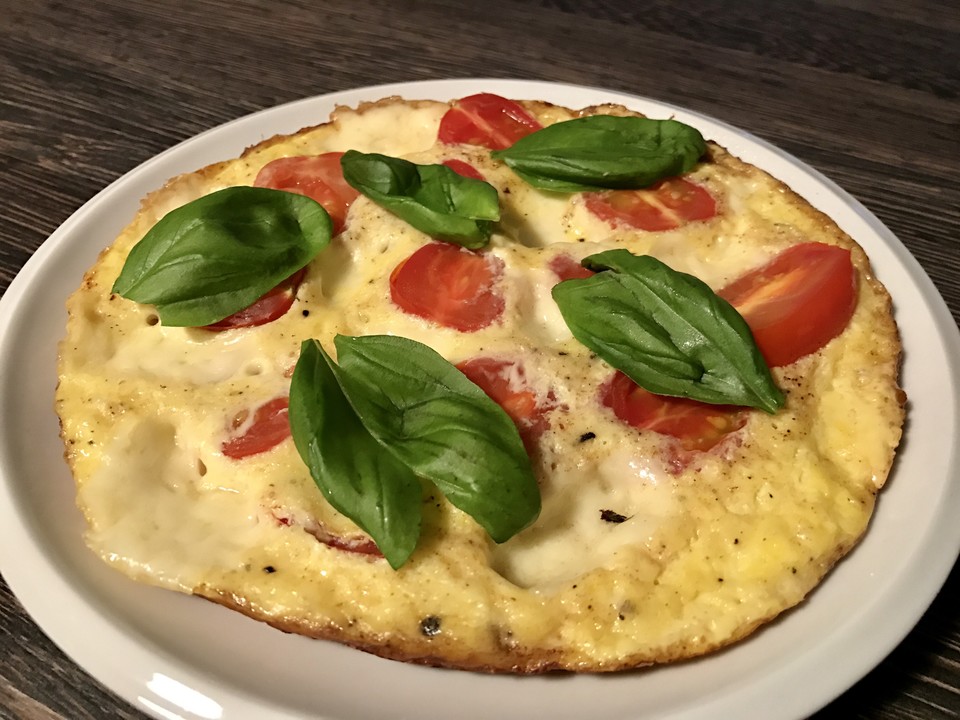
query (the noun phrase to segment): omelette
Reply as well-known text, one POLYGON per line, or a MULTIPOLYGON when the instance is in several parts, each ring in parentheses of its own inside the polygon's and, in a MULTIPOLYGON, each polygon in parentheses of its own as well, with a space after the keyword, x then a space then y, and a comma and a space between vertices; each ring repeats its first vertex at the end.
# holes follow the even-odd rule
MULTIPOLYGON (((90 550, 134 580, 212 600, 285 631, 338 642, 396 660, 488 672, 614 671, 695 657, 735 642, 802 601, 864 534, 902 433, 905 397, 898 384, 900 345, 889 298, 860 247, 831 221, 778 181, 709 142, 689 168, 640 188, 546 189, 530 182, 530 167, 512 162, 511 149, 541 129, 582 118, 635 116, 619 105, 572 110, 540 102, 473 97, 458 103, 388 99, 354 108, 338 107, 327 123, 263 142, 236 158, 175 178, 147 197, 130 225, 106 248, 67 303, 69 320, 60 349, 56 405, 90 550), (504 537, 497 537, 417 465, 409 472, 418 491, 406 507, 421 523, 408 557, 395 558, 323 490, 296 437, 295 395, 308 342, 335 372, 347 372, 346 346, 337 338, 389 338, 454 367, 505 412, 524 460, 537 506, 504 537), (135 247, 172 213, 224 190, 270 187, 321 201, 329 216, 329 244, 246 311, 197 323, 169 322, 155 304, 131 299, 117 289, 135 247), (603 314, 574 324, 557 285, 587 293, 618 259, 653 258, 676 277, 728 302, 749 325, 777 402, 768 408, 651 393, 583 337, 605 323, 603 314), (478 249, 446 241, 350 185, 332 166, 352 155, 404 159, 402 168, 445 167, 480 184, 496 206, 494 214, 474 219, 478 249), (295 162, 324 165, 321 191, 296 174, 295 162)), ((493 526, 512 508, 491 511, 493 526)))

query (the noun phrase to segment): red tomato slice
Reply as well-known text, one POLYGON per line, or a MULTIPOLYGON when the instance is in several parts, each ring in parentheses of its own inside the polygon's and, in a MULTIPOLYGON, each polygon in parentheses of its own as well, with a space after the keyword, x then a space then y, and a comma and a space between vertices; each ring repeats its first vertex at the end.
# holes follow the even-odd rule
POLYGON ((486 181, 485 177, 475 168, 467 162, 457 159, 450 159, 441 163, 461 176, 477 180, 486 181))
MULTIPOLYGON (((289 401, 287 397, 279 397, 267 402, 254 411, 252 423, 242 434, 233 436, 222 444, 221 451, 228 457, 238 460, 270 450, 291 435, 288 417, 288 409, 289 401)), ((235 427, 243 424, 246 418, 239 415, 235 427)))
POLYGON ((298 271, 262 296, 248 307, 233 314, 216 323, 204 327, 209 330, 222 330, 258 326, 268 323, 284 315, 290 308, 295 300, 297 291, 306 271, 305 268, 298 271))
POLYGON ((819 243, 807 243, 794 246, 782 252, 767 264, 744 275, 718 293, 739 311, 750 327, 759 348, 769 366, 776 367, 791 364, 801 357, 816 351, 842 332, 852 316, 857 300, 856 273, 848 250, 819 243))
POLYGON ((526 382, 523 366, 515 361, 502 360, 486 357, 477 357, 458 364, 457 368, 484 391, 487 395, 504 409, 516 425, 528 452, 533 448, 539 436, 550 427, 545 415, 552 407, 539 404, 536 395, 526 382))
POLYGON ((315 528, 308 531, 320 542, 332 548, 344 551, 370 556, 374 558, 382 558, 383 554, 372 539, 368 536, 361 534, 346 536, 341 536, 331 533, 319 525, 315 528))
POLYGON ((684 449, 703 451, 708 450, 718 444, 726 435, 739 429, 746 423, 748 411, 735 406, 710 404, 684 398, 667 397, 653 394, 637 386, 629 377, 619 371, 601 389, 601 402, 612 410, 619 419, 640 430, 650 430, 677 438, 684 449))
POLYGON ((333 235, 338 234, 343 229, 349 207, 360 194, 344 180, 340 162, 343 152, 331 152, 316 156, 300 156, 281 158, 270 162, 261 169, 254 182, 255 187, 263 187, 297 193, 308 196, 321 204, 327 211, 333 223, 333 235))
MULTIPOLYGON (((311 518, 301 525, 302 529, 316 538, 319 542, 333 548, 359 554, 377 557, 384 557, 370 536, 360 533, 342 536, 333 534, 314 518, 311 518)), ((280 507, 273 507, 269 511, 279 525, 288 527, 299 525, 292 514, 280 507)))
POLYGON ((484 146, 493 150, 505 149, 521 138, 543 127, 516 102, 488 93, 483 93, 463 98, 455 102, 453 107, 443 116, 439 127, 438 138, 442 144, 468 144, 484 146))
POLYGON ((564 253, 561 253, 550 259, 548 263, 549 268, 561 281, 573 279, 583 279, 593 276, 594 272, 586 268, 571 256, 564 253))
POLYGON ((693 222, 710 219, 716 215, 716 201, 706 189, 682 178, 676 177, 659 181, 648 188, 636 190, 613 190, 585 194, 585 205, 594 215, 611 224, 626 224, 648 232, 674 229, 693 222))
POLYGON ((367 537, 347 537, 345 538, 331 535, 327 538, 320 541, 333 548, 349 552, 376 557, 383 557, 382 553, 373 540, 367 537))
POLYGON ((475 253, 447 243, 432 243, 422 247, 393 270, 390 279, 391 298, 405 312, 463 332, 472 332, 488 326, 500 317, 504 309, 504 300, 497 285, 503 271, 503 261, 494 256, 475 253))

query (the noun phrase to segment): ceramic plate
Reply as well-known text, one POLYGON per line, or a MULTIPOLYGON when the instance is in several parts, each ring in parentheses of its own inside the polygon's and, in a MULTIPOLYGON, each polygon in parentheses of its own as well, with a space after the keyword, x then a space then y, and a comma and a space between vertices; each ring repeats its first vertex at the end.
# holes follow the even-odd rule
POLYGON ((954 444, 943 439, 958 437, 958 375, 960 340, 956 325, 928 277, 894 235, 853 198, 812 169, 757 138, 713 119, 646 99, 590 88, 524 81, 458 80, 380 86, 308 99, 246 117, 197 136, 138 167, 93 198, 56 231, 32 257, 0 302, 0 570, 33 618, 63 650, 109 688, 150 715, 167 720, 246 720, 387 718, 528 720, 532 716, 555 718, 801 718, 817 710, 866 674, 908 633, 942 585, 960 549, 960 498, 954 444), (902 383, 909 396, 909 421, 903 447, 865 539, 804 604, 732 649, 696 661, 610 676, 509 677, 440 670, 387 661, 333 644, 287 635, 200 599, 139 585, 106 567, 82 545, 82 519, 74 504, 72 480, 63 461, 53 403, 57 343, 65 327, 64 302, 98 254, 133 216, 141 198, 173 175, 234 156, 263 139, 324 121, 336 103, 349 105, 390 95, 443 100, 484 91, 516 98, 542 99, 573 107, 618 102, 657 118, 673 115, 783 181, 833 219, 867 250, 879 277, 892 294, 905 348, 902 383))

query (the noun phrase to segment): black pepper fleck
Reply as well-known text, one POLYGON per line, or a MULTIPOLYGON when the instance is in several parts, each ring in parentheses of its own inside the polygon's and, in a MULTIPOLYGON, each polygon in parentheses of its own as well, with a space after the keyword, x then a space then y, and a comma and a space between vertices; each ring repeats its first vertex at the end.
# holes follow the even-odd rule
POLYGON ((607 509, 602 509, 600 512, 600 516, 603 521, 614 523, 621 523, 627 520, 627 517, 614 511, 607 509))
POLYGON ((441 619, 437 616, 426 616, 420 623, 420 628, 421 632, 424 636, 431 637, 438 635, 441 631, 441 619))
POLYGON ((579 438, 579 442, 582 443, 596 438, 596 433, 592 432, 587 432, 582 434, 579 438))
POLYGON ((307 317, 310 315, 310 311, 308 309, 304 309, 303 311, 302 309, 302 315, 303 317, 307 317))
POLYGON ((268 565, 263 568, 264 573, 271 574, 276 572, 276 568, 272 565, 268 565))

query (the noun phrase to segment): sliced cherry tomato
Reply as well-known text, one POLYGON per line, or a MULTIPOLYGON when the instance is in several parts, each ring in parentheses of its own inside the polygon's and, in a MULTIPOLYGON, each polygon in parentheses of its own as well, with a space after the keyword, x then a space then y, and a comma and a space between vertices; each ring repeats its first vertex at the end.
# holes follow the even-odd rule
POLYGON ((333 548, 344 551, 375 557, 383 557, 382 553, 375 543, 371 538, 364 536, 343 537, 330 534, 327 534, 324 538, 319 535, 315 535, 320 542, 333 548))
MULTIPOLYGON (((289 401, 287 397, 278 397, 260 406, 254 411, 252 422, 242 434, 233 436, 222 444, 221 451, 226 456, 238 460, 270 450, 291 435, 288 417, 288 409, 289 401)), ((246 419, 241 417, 236 426, 242 425, 246 419)))
POLYGON ((716 201, 706 189, 682 178, 676 177, 659 181, 648 188, 636 190, 613 190, 585 194, 585 205, 594 215, 611 224, 625 224, 647 231, 660 231, 674 229, 693 222, 710 219, 716 215, 716 201))
POLYGON ((493 94, 483 93, 463 98, 454 102, 454 106, 443 116, 439 127, 438 138, 442 144, 466 144, 479 145, 495 150, 508 148, 521 138, 542 128, 539 122, 517 103, 493 94))
POLYGON ((306 271, 305 268, 298 271, 262 296, 248 307, 233 314, 216 323, 204 327, 209 330, 222 330, 258 326, 268 323, 284 315, 290 308, 295 300, 297 291, 306 271))
MULTIPOLYGON (((369 556, 383 557, 382 553, 370 537, 361 533, 341 536, 332 533, 314 518, 309 518, 302 526, 303 530, 314 536, 319 542, 333 548, 369 556)), ((269 511, 278 524, 285 527, 296 526, 298 523, 292 514, 280 507, 273 507, 269 511)))
POLYGON ((653 394, 637 386, 628 376, 619 371, 601 389, 601 402, 612 410, 619 419, 640 430, 650 430, 676 438, 685 450, 705 451, 717 445, 726 435, 739 429, 746 423, 748 410, 734 406, 710 404, 684 398, 667 397, 653 394))
POLYGON ((852 316, 857 300, 856 273, 848 250, 819 243, 804 243, 783 251, 767 264, 744 275, 718 293, 739 311, 750 327, 759 348, 769 366, 776 367, 787 365, 806 355, 818 350, 843 331, 852 316))
POLYGON ((373 540, 365 534, 339 535, 332 533, 319 523, 311 523, 311 527, 305 529, 321 543, 333 548, 344 551, 375 557, 383 557, 382 553, 373 540))
POLYGON ((475 168, 467 162, 457 159, 450 159, 441 163, 461 176, 477 180, 485 181, 485 177, 475 168))
POLYGON ((360 194, 345 181, 340 163, 343 152, 332 152, 314 156, 298 156, 281 158, 270 162, 261 169, 254 182, 254 186, 276 189, 305 195, 320 203, 327 211, 333 223, 333 234, 337 234, 343 229, 349 207, 360 194))
POLYGON ((487 357, 479 357, 468 360, 457 365, 458 369, 477 385, 493 400, 502 407, 514 422, 528 451, 532 450, 537 440, 550 426, 545 414, 554 406, 538 404, 536 395, 526 382, 523 366, 515 361, 503 360, 487 357))
POLYGON ((561 281, 573 279, 583 279, 593 276, 594 272, 586 268, 579 262, 569 255, 561 253, 550 259, 548 266, 561 281))
POLYGON ((422 247, 393 270, 390 279, 391 298, 405 312, 463 332, 472 332, 488 326, 500 317, 504 309, 504 300, 497 285, 503 270, 503 262, 495 256, 475 253, 447 243, 432 243, 422 247))

